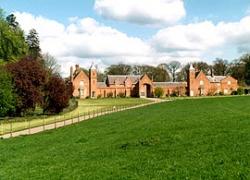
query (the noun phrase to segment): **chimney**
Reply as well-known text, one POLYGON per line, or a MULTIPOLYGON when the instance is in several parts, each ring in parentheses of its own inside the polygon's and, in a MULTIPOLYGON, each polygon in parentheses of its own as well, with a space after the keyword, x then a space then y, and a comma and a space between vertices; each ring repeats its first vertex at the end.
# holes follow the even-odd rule
POLYGON ((211 77, 214 77, 214 73, 213 68, 210 69, 211 77))
POLYGON ((70 80, 72 83, 73 79, 73 66, 71 66, 70 69, 70 80))
POLYGON ((80 68, 79 64, 76 64, 75 66, 77 72, 78 70, 79 72, 80 68))

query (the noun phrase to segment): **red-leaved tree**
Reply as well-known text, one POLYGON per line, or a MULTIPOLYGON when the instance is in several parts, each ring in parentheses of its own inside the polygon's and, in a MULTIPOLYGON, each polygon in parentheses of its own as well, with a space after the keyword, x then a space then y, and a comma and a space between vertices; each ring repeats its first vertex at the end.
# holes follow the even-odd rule
POLYGON ((46 76, 47 78, 46 72, 43 67, 40 61, 37 60, 29 57, 26 57, 15 63, 8 64, 7 67, 8 71, 12 74, 14 84, 16 93, 18 96, 16 108, 16 112, 18 116, 19 115, 23 113, 25 113, 29 110, 33 110, 34 111, 36 107, 36 105, 41 104, 43 99, 43 89, 44 85, 46 82, 46 76))
POLYGON ((69 100, 71 96, 69 92, 69 88, 63 79, 58 75, 52 75, 49 80, 47 84, 45 86, 45 91, 44 104, 43 106, 44 112, 51 113, 58 113, 68 106, 69 102, 69 100))

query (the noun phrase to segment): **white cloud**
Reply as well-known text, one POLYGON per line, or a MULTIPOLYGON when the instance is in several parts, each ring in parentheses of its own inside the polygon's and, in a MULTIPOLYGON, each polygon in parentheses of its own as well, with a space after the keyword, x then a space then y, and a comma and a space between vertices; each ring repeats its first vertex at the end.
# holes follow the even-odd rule
POLYGON ((16 12, 17 20, 26 33, 31 29, 34 28, 38 31, 40 38, 42 51, 45 53, 48 52, 52 55, 55 56, 62 68, 63 75, 66 76, 69 74, 69 67, 77 63, 87 68, 94 62, 102 69, 111 64, 119 63, 156 65, 160 63, 164 63, 175 60, 185 63, 192 61, 202 60, 207 55, 213 56, 214 58, 223 56, 225 53, 225 49, 230 50, 234 49, 242 53, 250 51, 250 16, 246 16, 238 22, 234 22, 228 23, 222 22, 215 24, 209 21, 200 22, 183 25, 177 25, 159 30, 148 42, 137 37, 132 37, 111 27, 106 26, 91 18, 71 18, 70 24, 66 26, 56 21, 39 16, 33 16, 33 14, 16 12))
POLYGON ((125 21, 137 24, 146 25, 168 25, 173 24, 177 22, 186 15, 184 4, 183 0, 96 0, 95 5, 95 9, 98 13, 104 17, 109 19, 125 21))
POLYGON ((40 44, 43 52, 48 52, 57 58, 62 68, 64 75, 66 72, 65 65, 71 62, 82 64, 91 64, 91 61, 96 60, 101 64, 104 65, 105 60, 109 59, 109 64, 128 59, 131 57, 142 57, 150 55, 152 51, 151 47, 142 40, 136 37, 131 37, 113 28, 104 25, 91 18, 78 19, 74 18, 68 26, 66 26, 56 21, 45 18, 40 16, 36 17, 31 14, 16 12, 17 20, 27 34, 30 29, 34 28, 38 31, 40 38, 40 44))
POLYGON ((250 37, 250 16, 242 18, 239 22, 235 22, 229 23, 221 22, 217 24, 207 21, 185 25, 180 25, 174 26, 159 30, 157 34, 152 38, 152 44, 158 52, 172 52, 181 56, 201 56, 206 53, 214 49, 221 48, 225 46, 231 46, 237 49, 242 51, 247 49, 249 50, 250 39, 247 37, 250 37))

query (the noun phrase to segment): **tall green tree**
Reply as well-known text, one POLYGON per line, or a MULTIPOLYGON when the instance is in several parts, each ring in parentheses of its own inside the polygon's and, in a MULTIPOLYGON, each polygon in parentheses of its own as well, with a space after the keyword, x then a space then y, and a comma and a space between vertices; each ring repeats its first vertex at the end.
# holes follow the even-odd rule
POLYGON ((12 83, 12 80, 10 75, 3 66, 0 66, 0 117, 2 117, 13 114, 13 113, 15 110, 15 99, 16 97, 14 91, 14 87, 12 83))
POLYGON ((6 20, 10 27, 14 28, 14 29, 18 28, 19 24, 16 20, 16 18, 14 14, 10 14, 10 15, 6 17, 6 20))
POLYGON ((29 54, 31 57, 36 59, 41 57, 41 53, 40 42, 38 34, 36 30, 35 29, 31 29, 29 32, 29 34, 27 36, 26 41, 28 45, 29 49, 29 54))
MULTIPOLYGON (((20 29, 19 25, 15 26, 17 23, 15 20, 15 18, 13 14, 10 18, 8 15, 9 22, 0 16, 0 20, 0 64, 3 63, 15 61, 23 57, 27 54, 28 47, 25 41, 24 32, 20 29)), ((1 16, 3 16, 4 15, 0 15, 1 16)))

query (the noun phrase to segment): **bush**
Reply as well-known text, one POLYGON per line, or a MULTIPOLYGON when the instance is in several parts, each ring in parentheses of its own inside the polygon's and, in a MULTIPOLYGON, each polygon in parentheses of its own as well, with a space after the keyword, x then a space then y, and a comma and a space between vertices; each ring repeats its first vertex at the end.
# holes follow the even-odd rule
POLYGON ((236 91, 232 91, 231 95, 238 95, 238 92, 236 91))
POLYGON ((220 91, 222 92, 219 92, 219 95, 222 96, 224 95, 224 92, 220 91))
POLYGON ((114 97, 113 96, 113 92, 109 92, 108 94, 107 92, 107 97, 110 98, 114 97))
POLYGON ((244 93, 244 89, 240 87, 237 89, 238 96, 239 95, 243 95, 244 93))
POLYGON ((164 92, 164 90, 160 87, 156 87, 154 91, 154 93, 155 97, 159 98, 163 96, 164 92))
POLYGON ((69 106, 62 111, 65 113, 66 113, 70 112, 74 110, 78 107, 78 100, 77 102, 76 98, 72 98, 71 100, 70 98, 69 105, 69 106))
POLYGON ((244 94, 247 94, 245 95, 250 94, 250 89, 244 89, 244 94))
POLYGON ((121 92, 119 94, 118 92, 118 97, 123 98, 127 97, 126 96, 125 93, 121 92))
POLYGON ((178 97, 178 93, 175 91, 174 91, 169 95, 172 97, 178 97))
POLYGON ((97 99, 101 99, 102 97, 102 95, 100 93, 97 97, 97 99))

